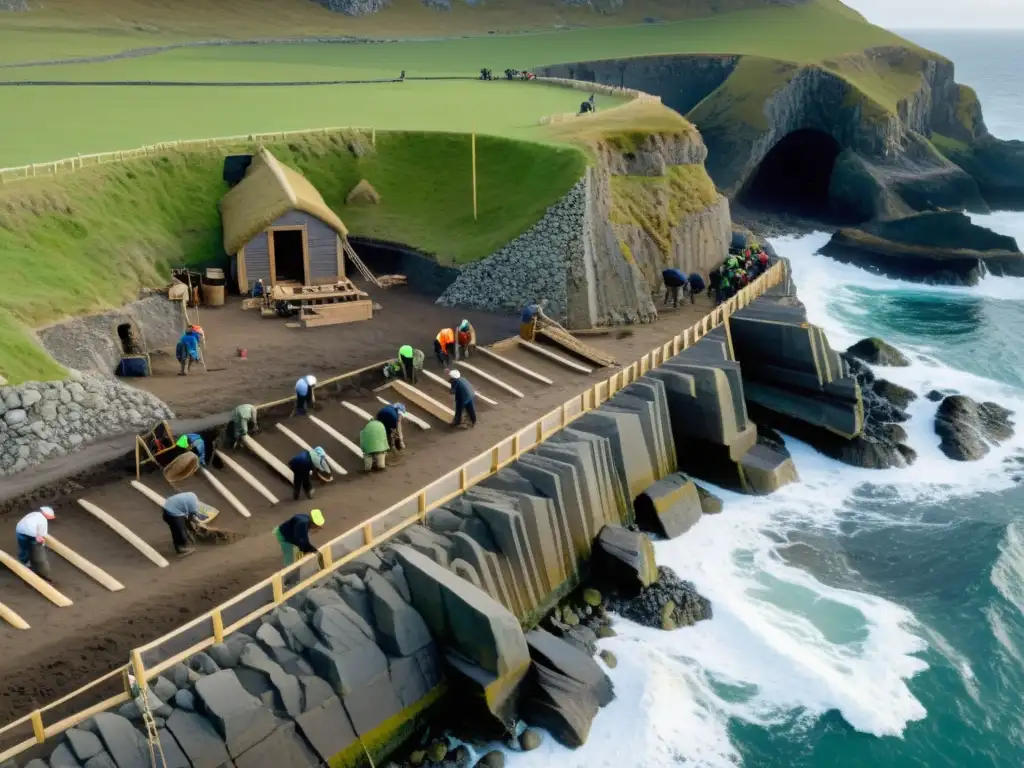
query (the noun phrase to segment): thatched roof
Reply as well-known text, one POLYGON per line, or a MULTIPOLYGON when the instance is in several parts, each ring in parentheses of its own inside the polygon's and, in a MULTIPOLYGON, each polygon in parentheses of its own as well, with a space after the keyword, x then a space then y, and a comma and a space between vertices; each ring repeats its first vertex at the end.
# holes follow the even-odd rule
POLYGON ((249 167, 244 178, 221 199, 220 206, 223 229, 223 243, 226 254, 234 254, 256 235, 265 229, 286 212, 296 210, 315 216, 343 236, 347 236, 347 229, 338 216, 328 207, 319 193, 308 180, 298 172, 280 163, 268 150, 261 148, 249 167))

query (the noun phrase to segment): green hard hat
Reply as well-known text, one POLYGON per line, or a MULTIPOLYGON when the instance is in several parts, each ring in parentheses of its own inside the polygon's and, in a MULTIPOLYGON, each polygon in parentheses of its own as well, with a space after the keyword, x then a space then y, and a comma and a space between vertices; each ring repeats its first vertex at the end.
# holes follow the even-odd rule
POLYGON ((410 345, 402 345, 399 350, 399 357, 406 357, 410 358, 413 357, 414 353, 413 347, 410 345))

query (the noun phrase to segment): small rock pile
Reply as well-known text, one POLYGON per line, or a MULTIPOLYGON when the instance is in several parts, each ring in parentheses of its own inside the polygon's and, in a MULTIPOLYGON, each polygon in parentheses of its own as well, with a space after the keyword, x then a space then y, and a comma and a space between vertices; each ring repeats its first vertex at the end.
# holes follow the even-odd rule
POLYGON ((559 203, 551 207, 536 225, 492 255, 463 269, 461 274, 437 300, 438 304, 451 307, 457 306, 492 312, 515 312, 531 301, 545 299, 549 302, 547 313, 556 319, 565 317, 568 303, 566 282, 568 265, 575 260, 582 260, 584 244, 584 215, 586 203, 586 179, 581 179, 559 203))
POLYGON ((50 458, 67 454, 98 438, 146 428, 161 419, 173 418, 173 414, 165 404, 153 395, 98 375, 72 373, 69 381, 29 382, 13 387, 0 387, 0 475, 14 474, 50 458))
POLYGON ((695 624, 699 621, 712 618, 712 609, 710 601, 699 594, 691 583, 681 580, 669 567, 658 566, 658 580, 641 590, 639 594, 631 598, 619 598, 610 602, 609 609, 640 625, 668 630, 695 624))

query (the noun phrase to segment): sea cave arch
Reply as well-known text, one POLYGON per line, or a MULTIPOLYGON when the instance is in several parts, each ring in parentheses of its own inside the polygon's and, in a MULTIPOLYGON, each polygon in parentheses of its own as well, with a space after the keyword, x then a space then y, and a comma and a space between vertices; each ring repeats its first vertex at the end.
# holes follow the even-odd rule
POLYGON ((820 219, 840 219, 842 213, 830 205, 830 186, 835 165, 842 148, 835 138, 821 130, 805 128, 793 131, 778 141, 761 162, 739 195, 739 202, 752 209, 793 214, 820 219))

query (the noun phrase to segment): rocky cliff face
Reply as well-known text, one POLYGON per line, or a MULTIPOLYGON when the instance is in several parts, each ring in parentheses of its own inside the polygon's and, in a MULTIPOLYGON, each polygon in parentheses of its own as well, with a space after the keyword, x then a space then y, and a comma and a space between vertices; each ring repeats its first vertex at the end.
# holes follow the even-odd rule
POLYGON ((839 153, 828 194, 830 207, 862 219, 895 217, 916 211, 955 206, 983 212, 988 207, 979 184, 1009 197, 1008 188, 1023 187, 995 171, 989 156, 1011 157, 1015 169, 1024 162, 988 135, 974 91, 955 83, 953 62, 907 49, 887 47, 871 49, 846 60, 807 66, 750 57, 689 55, 571 63, 544 68, 543 74, 640 89, 662 97, 662 102, 685 115, 699 128, 709 149, 708 171, 721 190, 731 197, 740 196, 766 158, 782 139, 799 130, 819 131, 835 140, 839 153), (852 67, 877 70, 880 76, 919 77, 920 87, 891 106, 879 104, 833 71, 852 67), (935 149, 930 140, 945 137, 960 145, 984 147, 986 154, 961 152, 963 168, 935 149), (999 144, 999 152, 993 151, 992 142, 999 144))

